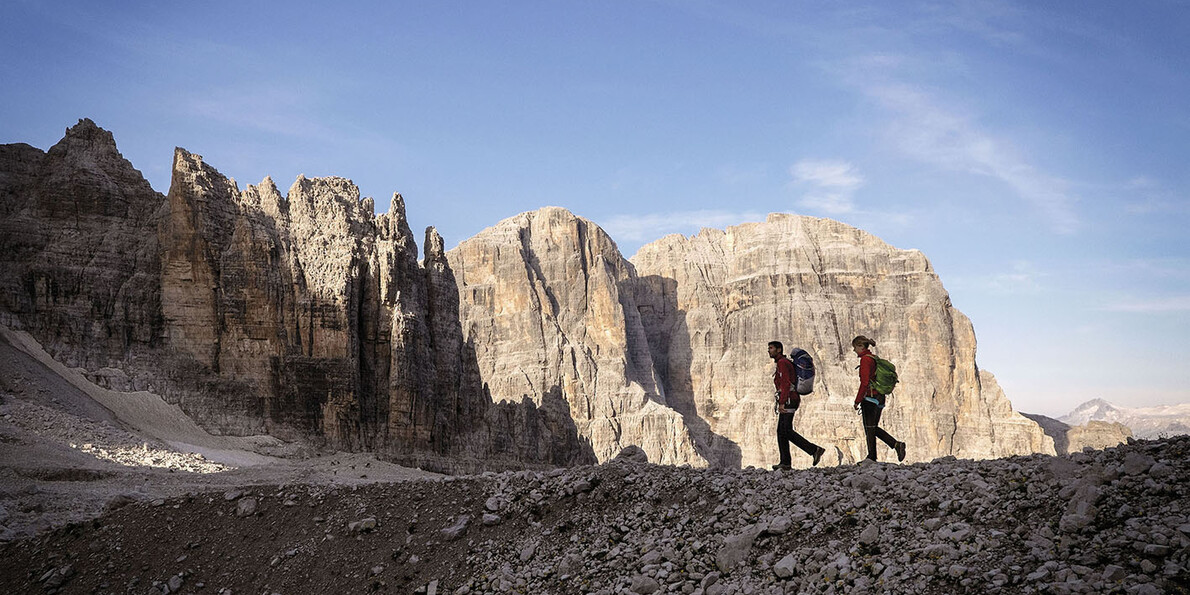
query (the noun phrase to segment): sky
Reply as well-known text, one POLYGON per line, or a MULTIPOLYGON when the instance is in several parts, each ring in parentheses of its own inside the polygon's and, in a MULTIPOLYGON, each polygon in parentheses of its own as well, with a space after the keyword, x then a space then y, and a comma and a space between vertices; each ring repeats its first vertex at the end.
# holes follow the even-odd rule
POLYGON ((770 211, 829 217, 871 232, 897 248, 921 250, 930 260, 956 306, 974 322, 978 365, 994 374, 1018 411, 1058 416, 1095 397, 1129 408, 1190 401, 1190 366, 1184 353, 1190 319, 1190 7, 1188 0, 1004 2, 651 1, 647 0, 462 2, 56 2, 4 0, 0 13, 0 143, 24 142, 46 150, 84 116, 113 133, 120 150, 160 192, 167 192, 174 146, 186 148, 244 187, 270 175, 284 192, 298 175, 350 177, 383 213, 400 191, 415 233, 433 224, 450 247, 509 216, 549 205, 565 207, 608 230, 626 256, 663 235, 761 220, 770 211))

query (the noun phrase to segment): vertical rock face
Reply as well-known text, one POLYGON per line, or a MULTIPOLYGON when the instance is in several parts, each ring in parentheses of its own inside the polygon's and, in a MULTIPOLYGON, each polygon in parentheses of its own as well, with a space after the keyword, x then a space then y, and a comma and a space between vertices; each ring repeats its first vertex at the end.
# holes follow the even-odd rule
POLYGON ((421 266, 399 194, 389 213, 375 217, 373 204, 346 178, 299 178, 284 197, 270 179, 242 191, 197 155, 176 149, 170 193, 162 197, 118 153, 111 135, 85 119, 47 154, 26 145, 0 145, 0 273, 0 314, 5 324, 30 331, 60 360, 90 370, 111 367, 127 371, 130 387, 157 390, 212 432, 238 434, 267 432, 286 438, 306 437, 340 449, 373 450, 399 460, 450 469, 453 464, 475 469, 503 460, 511 464, 590 462, 590 449, 579 442, 573 423, 535 405, 494 406, 480 379, 473 347, 463 341, 454 279, 436 231, 427 230, 426 266, 421 266))
POLYGON ((668 405, 658 383, 632 291, 636 274, 608 236, 595 225, 560 208, 547 208, 508 219, 461 243, 447 255, 457 283, 464 337, 475 348, 480 372, 496 400, 516 402, 527 401, 566 412, 600 460, 610 459, 628 444, 642 447, 652 462, 703 465, 706 460, 697 452, 682 416, 668 405))
POLYGON ((113 366, 129 357, 137 357, 160 342, 163 321, 160 316, 160 291, 156 281, 161 269, 154 230, 163 199, 118 151, 110 133, 83 119, 47 152, 22 144, 0 146, 0 315, 7 326, 34 331, 45 346, 70 365, 96 369, 113 366))
POLYGON ((562 463, 586 460, 572 425, 530 406, 511 412, 493 406, 478 373, 473 347, 463 341, 454 278, 436 230, 427 229, 425 265, 420 265, 400 194, 395 195, 389 213, 374 217, 372 199, 360 199, 357 187, 343 178, 298 179, 283 198, 269 179, 242 192, 197 156, 177 150, 168 213, 161 235, 163 262, 162 289, 168 344, 180 357, 174 368, 186 371, 177 381, 202 377, 204 385, 182 392, 180 398, 202 400, 189 408, 210 425, 238 433, 265 431, 275 434, 315 435, 337 448, 373 450, 404 458, 433 454, 562 463))
POLYGON ((1053 452, 1053 443, 1035 424, 1015 413, 990 374, 981 374, 975 363, 975 337, 970 321, 951 306, 948 296, 925 257, 917 251, 896 250, 867 233, 834 221, 787 215, 770 215, 766 222, 740 225, 723 231, 706 229, 694 237, 668 236, 643 247, 632 259, 638 274, 635 296, 668 402, 681 410, 695 412, 709 426, 700 439, 716 462, 764 465, 774 457, 771 363, 764 350, 771 339, 808 350, 816 359, 817 379, 814 393, 803 398, 795 423, 799 432, 828 448, 827 460, 852 462, 865 456, 861 423, 851 407, 858 385, 855 356, 849 341, 860 333, 877 340, 877 354, 896 363, 901 381, 884 414, 882 426, 910 445, 908 460, 924 460, 943 455, 980 458, 1035 452, 1053 452))

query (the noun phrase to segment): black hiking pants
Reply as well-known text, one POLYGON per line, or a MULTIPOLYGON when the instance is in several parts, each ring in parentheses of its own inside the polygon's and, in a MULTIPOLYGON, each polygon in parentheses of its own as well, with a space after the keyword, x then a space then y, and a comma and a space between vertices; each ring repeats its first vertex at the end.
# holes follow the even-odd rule
POLYGON ((880 420, 885 399, 884 394, 872 397, 879 400, 879 405, 866 399, 861 402, 861 410, 868 453, 867 458, 873 461, 877 461, 876 446, 877 437, 891 448, 896 448, 897 440, 886 431, 878 426, 880 420))
POLYGON ((791 465, 790 441, 812 457, 819 447, 812 443, 793 429, 793 421, 796 409, 779 414, 777 429, 777 438, 781 465, 791 465))

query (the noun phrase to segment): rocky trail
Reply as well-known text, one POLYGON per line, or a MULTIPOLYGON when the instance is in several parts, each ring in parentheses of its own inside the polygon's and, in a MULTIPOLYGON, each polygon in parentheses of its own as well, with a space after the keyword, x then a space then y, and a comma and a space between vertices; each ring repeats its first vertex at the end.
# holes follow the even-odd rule
POLYGON ((600 466, 355 485, 288 484, 202 491, 153 501, 130 502, 98 517, 5 545, 0 551, 0 582, 12 593, 593 593, 915 593, 1185 593, 1190 585, 1190 436, 1054 457, 1041 455, 982 461, 946 459, 912 465, 878 464, 780 472, 751 469, 728 471, 652 465, 625 457, 600 466))

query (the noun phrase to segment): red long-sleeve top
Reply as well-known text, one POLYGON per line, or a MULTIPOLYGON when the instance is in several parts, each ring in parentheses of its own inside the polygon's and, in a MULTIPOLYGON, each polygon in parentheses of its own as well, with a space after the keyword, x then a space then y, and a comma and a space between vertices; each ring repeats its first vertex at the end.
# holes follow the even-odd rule
POLYGON ((857 406, 861 403, 865 397, 869 396, 871 391, 870 384, 873 377, 876 365, 874 356, 867 348, 859 353, 860 363, 859 372, 860 384, 855 403, 857 406))
POLYGON ((778 395, 778 399, 780 407, 784 408, 790 403, 796 405, 800 404, 800 397, 793 388, 796 376, 796 371, 793 362, 782 355, 781 357, 776 360, 776 369, 773 376, 775 385, 778 395))

